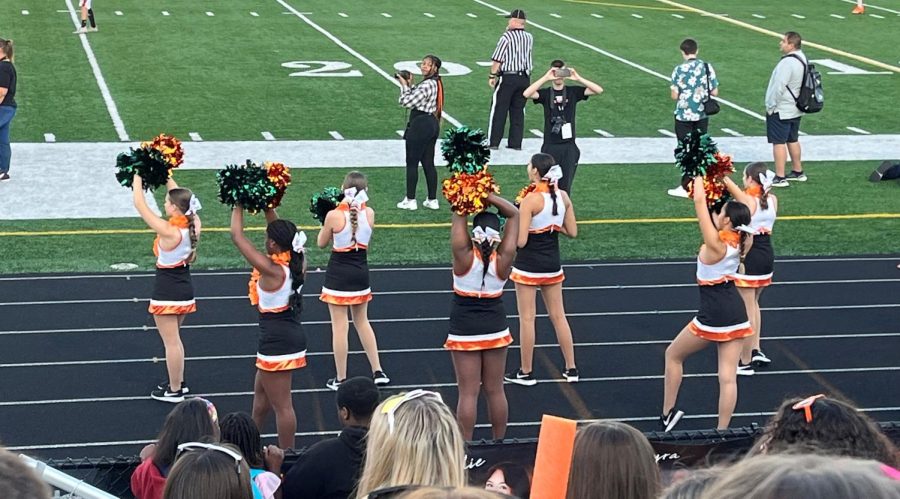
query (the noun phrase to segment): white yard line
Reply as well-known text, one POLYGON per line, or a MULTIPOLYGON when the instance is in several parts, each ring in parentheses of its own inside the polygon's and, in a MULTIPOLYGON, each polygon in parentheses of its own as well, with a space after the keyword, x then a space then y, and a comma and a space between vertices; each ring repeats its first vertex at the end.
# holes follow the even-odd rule
POLYGON ((596 18, 599 19, 603 19, 604 17, 603 15, 597 14, 596 13, 592 13, 591 16, 596 18))
POLYGON ((606 138, 612 138, 615 136, 614 135, 604 130, 600 129, 595 129, 594 132, 606 138))
POLYGON ((862 135, 871 135, 871 132, 869 132, 863 129, 855 127, 851 127, 849 126, 845 128, 847 129, 862 135))
POLYGON ((537 129, 530 129, 529 131, 534 135, 539 138, 543 138, 544 136, 543 132, 541 130, 537 129))
POLYGON ((845 19, 845 17, 840 15, 834 14, 830 14, 830 17, 838 19, 845 19))
MULTIPOLYGON (((98 86, 117 134, 120 141, 129 141, 129 137, 127 133, 123 122, 103 76, 96 58, 88 40, 86 34, 80 34, 79 37, 98 86)), ((66 0, 66 4, 75 29, 81 26, 79 20, 71 0, 66 0)))
POLYGON ((344 137, 337 131, 329 131, 329 135, 336 140, 344 140, 344 137))
POLYGON ((685 17, 679 14, 672 14, 672 17, 674 17, 678 19, 685 19, 685 17))
MULTIPOLYGON (((665 75, 593 45, 582 41, 570 36, 544 26, 529 20, 529 26, 546 32, 608 57, 622 63, 666 81, 670 81, 670 75, 665 75)), ((765 121, 765 116, 721 98, 716 98, 720 103, 762 121, 765 121)), ((483 0, 473 0, 473 1, 498 12, 506 12, 506 10, 502 9, 483 0)))
POLYGON ((203 140, 199 133, 195 132, 189 132, 189 136, 192 141, 197 142, 202 142, 203 140))
POLYGON ((752 17, 760 19, 766 19, 766 16, 761 15, 757 14, 752 14, 752 17))
POLYGON ((643 16, 642 16, 638 14, 632 13, 631 16, 637 19, 643 19, 643 16))
POLYGON ((259 14, 257 12, 251 11, 250 14, 253 17, 259 17, 259 14))
POLYGON ((878 19, 884 19, 884 16, 883 16, 876 14, 870 13, 869 16, 878 19))
POLYGON ((791 14, 791 16, 797 19, 805 19, 806 17, 802 15, 796 14, 791 14))
POLYGON ((272 141, 276 140, 272 133, 267 131, 264 131, 260 133, 264 139, 268 141, 272 141))
POLYGON ((472 18, 477 18, 477 15, 473 13, 467 13, 466 16, 472 18))
MULTIPOLYGON (((312 21, 305 15, 298 11, 284 0, 274 0, 290 11, 301 20, 368 66, 384 78, 399 88, 399 84, 393 76, 382 69, 373 62, 329 32, 319 25, 312 21)), ((442 117, 455 126, 458 127, 463 126, 460 122, 444 111, 442 117)))
POLYGON ((347 18, 349 17, 346 13, 342 12, 339 12, 338 14, 340 17, 347 18))
POLYGON ((170 13, 167 11, 162 11, 161 14, 163 16, 170 16, 170 13))
POLYGON ((666 136, 668 137, 677 138, 676 134, 668 130, 664 129, 658 129, 657 131, 661 134, 666 136))
POLYGON ((31 13, 27 10, 22 10, 21 13, 23 15, 28 15, 31 13))
POLYGON ((391 18, 392 16, 390 14, 386 13, 381 13, 382 16, 386 18, 391 18))
POLYGON ((561 20, 562 16, 556 13, 551 13, 550 16, 561 20))
POLYGON ((744 135, 732 129, 728 128, 722 128, 721 130, 726 133, 732 136, 737 137, 743 137, 744 135))
POLYGON ((423 16, 430 18, 435 18, 434 14, 427 12, 426 12, 422 14, 425 15, 423 16))
POLYGON ((123 16, 123 12, 121 11, 115 11, 115 15, 118 16, 123 16))
POLYGON ((49 143, 53 143, 56 142, 56 138, 54 134, 52 133, 44 133, 44 138, 45 142, 49 143))
POLYGON ((210 11, 206 11, 205 13, 208 17, 212 17, 216 15, 214 13, 210 11))

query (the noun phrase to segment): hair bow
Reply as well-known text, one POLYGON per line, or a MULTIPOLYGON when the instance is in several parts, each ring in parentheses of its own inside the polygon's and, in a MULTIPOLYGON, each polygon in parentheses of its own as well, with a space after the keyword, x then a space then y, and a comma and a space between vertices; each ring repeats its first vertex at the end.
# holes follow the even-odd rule
POLYGON ((307 237, 304 231, 297 231, 294 236, 291 243, 293 251, 299 253, 303 252, 307 237))
POLYGON ((552 184, 556 185, 560 179, 564 176, 561 168, 559 165, 555 165, 550 168, 546 174, 542 176, 542 179, 549 181, 552 184))
POLYGON ((350 206, 355 207, 359 207, 369 199, 367 195, 366 190, 359 190, 355 187, 350 187, 343 191, 345 199, 349 199, 350 206))
POLYGON ((189 202, 189 206, 188 210, 183 214, 187 215, 195 215, 202 207, 202 206, 199 200, 196 196, 192 194, 189 202))
POLYGON ((490 241, 492 244, 501 241, 500 232, 493 228, 477 226, 473 229, 472 236, 472 240, 478 244, 482 244, 486 240, 490 241))
POLYGON ((746 225, 742 224, 742 225, 735 227, 734 228, 735 231, 739 231, 744 232, 750 234, 755 234, 756 232, 755 230, 750 227, 746 225))
POLYGON ((759 180, 762 186, 764 191, 768 191, 772 186, 776 177, 776 173, 770 170, 765 170, 767 171, 759 173, 759 180))

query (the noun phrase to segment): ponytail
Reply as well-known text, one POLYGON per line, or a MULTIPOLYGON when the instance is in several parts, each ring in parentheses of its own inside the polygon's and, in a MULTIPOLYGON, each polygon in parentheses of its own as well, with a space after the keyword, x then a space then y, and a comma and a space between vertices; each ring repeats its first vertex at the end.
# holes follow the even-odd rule
POLYGON ((549 186, 549 193, 553 203, 552 210, 552 215, 557 217, 558 213, 557 197, 556 188, 556 184, 552 182, 548 182, 549 186))
POLYGON ((195 215, 191 214, 186 216, 189 224, 188 226, 191 252, 187 259, 185 260, 188 264, 192 264, 196 260, 197 252, 198 235, 197 235, 195 223, 195 215))
POLYGON ((10 62, 14 62, 14 47, 12 39, 4 39, 0 38, 0 48, 4 53, 6 57, 10 62))
POLYGON ((442 81, 439 72, 442 65, 441 59, 434 55, 430 54, 425 56, 426 59, 430 59, 435 68, 434 76, 429 77, 435 80, 437 89, 436 98, 436 109, 434 116, 440 121, 442 118, 442 113, 444 102, 444 90, 442 81))
POLYGON ((358 227, 358 208, 351 203, 349 213, 349 218, 352 230, 351 242, 354 247, 357 243, 356 235, 358 227))
POLYGON ((768 199, 769 191, 772 188, 768 189, 763 189, 759 198, 760 207, 764 210, 768 209, 768 199))
POLYGON ((745 231, 740 231, 739 254, 739 258, 738 274, 745 274, 745 266, 744 262, 745 258, 745 245, 748 235, 745 231))
POLYGON ((479 244, 481 259, 483 264, 482 281, 482 286, 484 285, 484 281, 488 273, 491 260, 491 257, 493 253, 493 243, 488 239, 486 239, 479 244))
POLYGON ((292 249, 290 250, 291 258, 288 265, 292 282, 291 286, 292 292, 289 299, 289 306, 293 316, 298 320, 302 310, 302 297, 300 289, 304 283, 303 264, 305 255, 301 252, 297 252, 292 249))

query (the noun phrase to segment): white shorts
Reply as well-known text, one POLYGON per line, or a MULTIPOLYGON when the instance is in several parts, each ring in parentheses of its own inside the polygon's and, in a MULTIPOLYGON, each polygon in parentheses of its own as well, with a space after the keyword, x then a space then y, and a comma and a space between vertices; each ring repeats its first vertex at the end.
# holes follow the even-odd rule
POLYGON ((92 9, 92 0, 79 0, 79 7, 85 7, 88 9, 92 9))

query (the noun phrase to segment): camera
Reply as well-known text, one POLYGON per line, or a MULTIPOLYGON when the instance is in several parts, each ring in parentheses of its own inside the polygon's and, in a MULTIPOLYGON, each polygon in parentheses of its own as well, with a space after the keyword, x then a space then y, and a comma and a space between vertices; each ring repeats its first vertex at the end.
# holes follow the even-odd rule
POLYGON ((559 135, 562 133, 562 127, 567 123, 564 117, 560 115, 556 115, 551 117, 551 122, 552 126, 551 129, 551 133, 559 135))
POLYGON ((571 70, 568 68, 562 67, 564 68, 558 68, 554 69, 554 76, 558 78, 563 78, 572 76, 571 75, 571 70))
POLYGON ((408 81, 411 77, 411 73, 409 71, 405 70, 401 70, 394 74, 395 79, 396 78, 401 79, 408 81))

